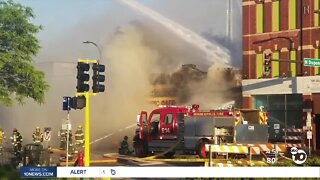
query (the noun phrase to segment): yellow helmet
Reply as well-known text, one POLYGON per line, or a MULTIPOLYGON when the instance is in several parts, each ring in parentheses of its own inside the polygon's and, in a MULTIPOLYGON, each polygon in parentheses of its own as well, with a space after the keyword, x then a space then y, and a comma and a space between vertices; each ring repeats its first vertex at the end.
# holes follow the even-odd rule
POLYGON ((78 129, 81 129, 83 127, 80 125, 79 124, 78 129))

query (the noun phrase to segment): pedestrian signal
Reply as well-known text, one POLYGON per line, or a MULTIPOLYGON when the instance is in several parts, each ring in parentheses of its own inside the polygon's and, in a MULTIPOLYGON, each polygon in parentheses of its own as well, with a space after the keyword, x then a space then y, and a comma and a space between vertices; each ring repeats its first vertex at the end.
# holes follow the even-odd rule
POLYGON ((86 107, 86 100, 85 96, 79 96, 75 97, 72 97, 71 100, 71 107, 74 109, 84 109, 82 108, 86 107))

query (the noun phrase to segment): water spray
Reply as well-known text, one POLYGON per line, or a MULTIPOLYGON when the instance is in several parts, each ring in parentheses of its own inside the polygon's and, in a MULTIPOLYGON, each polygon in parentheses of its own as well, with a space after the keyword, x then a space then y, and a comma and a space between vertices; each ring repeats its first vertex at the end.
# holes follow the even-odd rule
POLYGON ((116 134, 123 131, 124 130, 129 129, 136 126, 136 124, 131 124, 133 125, 130 125, 124 128, 117 130, 119 131, 113 132, 111 133, 95 140, 90 142, 90 144, 93 144, 98 142, 104 139, 106 139, 114 135, 115 134, 116 134))
POLYGON ((144 6, 136 1, 130 0, 117 0, 120 2, 130 8, 144 15, 149 18, 165 27, 172 32, 187 42, 195 46, 204 52, 208 61, 213 64, 221 64, 225 66, 230 67, 230 55, 228 54, 228 50, 212 43, 202 37, 196 33, 177 23, 169 19, 150 9, 144 6))

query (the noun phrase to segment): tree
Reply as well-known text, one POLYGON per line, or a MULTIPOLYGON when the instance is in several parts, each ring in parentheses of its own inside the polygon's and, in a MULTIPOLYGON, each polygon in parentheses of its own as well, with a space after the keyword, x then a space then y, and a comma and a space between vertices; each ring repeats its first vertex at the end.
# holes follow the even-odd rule
POLYGON ((21 4, 15 3, 11 0, 0 0, 0 102, 8 106, 12 104, 15 99, 20 103, 24 103, 25 99, 29 97, 40 103, 44 103, 44 96, 45 92, 49 87, 47 83, 44 79, 44 73, 36 69, 33 65, 34 61, 33 59, 40 49, 39 42, 35 35, 41 30, 41 26, 34 25, 30 21, 30 19, 35 17, 31 8, 22 6, 21 4))

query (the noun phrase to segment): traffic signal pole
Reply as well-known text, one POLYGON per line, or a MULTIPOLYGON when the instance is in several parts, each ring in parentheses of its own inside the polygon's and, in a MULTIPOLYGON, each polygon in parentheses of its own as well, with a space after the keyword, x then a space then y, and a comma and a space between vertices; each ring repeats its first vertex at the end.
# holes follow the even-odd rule
POLYGON ((85 117, 85 150, 84 163, 86 167, 89 167, 90 165, 90 93, 86 92, 85 94, 86 100, 85 117))
POLYGON ((85 138, 85 154, 84 159, 85 159, 84 163, 86 167, 89 167, 90 165, 90 96, 94 96, 97 94, 95 93, 85 92, 83 93, 77 93, 77 96, 82 96, 84 95, 86 99, 85 116, 85 134, 84 132, 85 138))
MULTIPOLYGON (((77 77, 78 81, 77 86, 77 92, 76 97, 83 96, 85 97, 85 105, 80 108, 81 110, 84 106, 85 108, 85 144, 84 161, 85 159, 84 165, 87 167, 91 166, 90 165, 90 96, 94 96, 98 93, 100 92, 104 92, 105 88, 106 87, 102 84, 105 80, 105 76, 102 74, 105 70, 105 66, 101 64, 99 64, 97 60, 93 60, 82 59, 78 60, 78 67, 77 65, 78 72, 77 77), (89 73, 88 73, 90 66, 87 64, 92 64, 93 76, 92 75, 93 84, 92 88, 93 92, 89 92, 89 73)), ((77 105, 76 109, 77 107, 78 109, 78 103, 77 105)))
MULTIPOLYGON (((85 146, 84 165, 87 167, 91 166, 90 165, 90 96, 94 96, 97 94, 95 93, 85 92, 83 93, 79 93, 75 94, 78 96, 82 96, 84 95, 86 99, 85 116, 85 146)), ((78 62, 87 63, 97 63, 97 60, 79 59, 78 62)))

